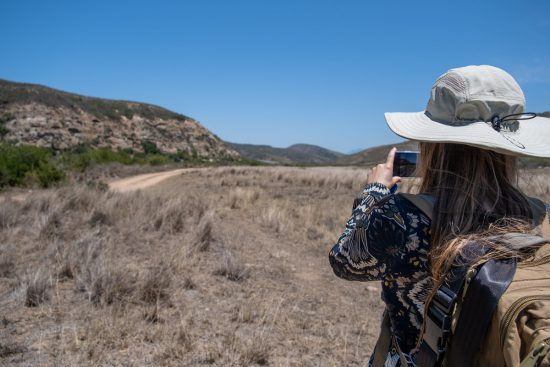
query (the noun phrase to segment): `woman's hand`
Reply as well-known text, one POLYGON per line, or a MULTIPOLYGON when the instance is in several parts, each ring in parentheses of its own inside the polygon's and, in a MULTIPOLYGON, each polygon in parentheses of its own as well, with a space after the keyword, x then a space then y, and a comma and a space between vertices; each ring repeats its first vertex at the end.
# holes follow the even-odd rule
POLYGON ((393 176, 393 166, 395 153, 397 148, 393 147, 390 151, 387 158, 387 162, 379 164, 371 169, 368 174, 367 180, 367 184, 374 183, 380 183, 390 188, 397 183, 401 181, 401 177, 393 176))

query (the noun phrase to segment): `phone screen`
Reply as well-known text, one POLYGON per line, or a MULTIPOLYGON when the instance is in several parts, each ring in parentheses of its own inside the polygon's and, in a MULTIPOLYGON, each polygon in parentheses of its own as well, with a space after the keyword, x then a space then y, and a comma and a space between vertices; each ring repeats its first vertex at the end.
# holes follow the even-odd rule
POLYGON ((414 177, 416 173, 416 169, 418 158, 419 152, 415 151, 396 151, 394 159, 393 172, 393 176, 406 177, 414 177))

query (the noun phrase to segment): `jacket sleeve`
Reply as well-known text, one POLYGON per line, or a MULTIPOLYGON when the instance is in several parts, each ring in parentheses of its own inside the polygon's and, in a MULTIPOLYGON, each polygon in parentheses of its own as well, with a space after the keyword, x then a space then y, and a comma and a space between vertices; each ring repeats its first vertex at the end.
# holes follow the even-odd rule
MULTIPOLYGON (((406 276, 406 274, 399 274, 401 269, 410 269, 410 266, 403 266, 404 262, 418 261, 419 239, 416 231, 427 229, 419 225, 421 215, 417 213, 408 213, 409 208, 383 185, 378 183, 374 183, 366 186, 360 199, 355 201, 351 216, 347 223, 344 231, 329 253, 329 260, 335 274, 339 277, 349 280, 365 281, 380 280, 390 274, 394 276, 406 276), (413 229, 410 224, 414 224, 413 229)), ((427 217, 422 220, 426 224, 427 217)))

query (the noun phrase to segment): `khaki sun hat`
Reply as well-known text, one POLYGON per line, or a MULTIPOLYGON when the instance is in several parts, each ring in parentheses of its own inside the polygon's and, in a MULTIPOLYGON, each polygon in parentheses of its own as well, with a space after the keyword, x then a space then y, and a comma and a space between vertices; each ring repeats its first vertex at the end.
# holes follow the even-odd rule
POLYGON ((550 118, 542 117, 532 113, 524 113, 525 97, 520 87, 511 75, 499 68, 487 65, 481 65, 451 69, 437 79, 431 90, 431 94, 425 111, 413 113, 385 113, 386 120, 391 130, 402 137, 417 141, 461 143, 488 149, 507 154, 543 157, 550 157, 550 118))

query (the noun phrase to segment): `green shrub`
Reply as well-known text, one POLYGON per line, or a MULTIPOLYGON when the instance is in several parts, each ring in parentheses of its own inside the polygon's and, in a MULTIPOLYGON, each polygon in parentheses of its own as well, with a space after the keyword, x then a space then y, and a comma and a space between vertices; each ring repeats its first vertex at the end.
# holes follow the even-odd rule
POLYGON ((0 138, 2 138, 9 133, 9 129, 7 128, 2 124, 0 124, 0 138))
POLYGON ((125 148, 121 150, 123 152, 129 155, 133 155, 134 153, 134 152, 133 148, 129 147, 127 148, 125 148))
POLYGON ((161 153, 155 143, 147 140, 145 140, 141 142, 141 143, 143 150, 146 155, 149 154, 159 154, 161 153))
POLYGON ((41 187, 49 187, 62 180, 65 175, 56 165, 53 160, 52 152, 45 148, 30 146, 16 146, 5 143, 0 143, 0 188, 7 186, 24 186, 37 185, 41 187))
POLYGON ((12 113, 6 112, 0 118, 0 138, 2 138, 9 133, 9 129, 5 127, 5 123, 15 118, 12 113))
POLYGON ((92 148, 84 146, 79 146, 72 150, 64 152, 63 155, 62 160, 66 168, 81 172, 85 171, 88 167, 99 164, 113 163, 115 162, 128 165, 137 163, 133 155, 125 151, 114 151, 107 148, 92 148))
POLYGON ((171 162, 170 158, 164 155, 158 154, 153 154, 155 155, 151 155, 147 156, 146 162, 151 165, 156 166, 170 163, 171 162))
POLYGON ((194 160, 192 156, 186 152, 179 150, 178 149, 177 153, 172 153, 168 154, 168 157, 174 162, 189 162, 194 160))
POLYGON ((3 124, 10 121, 11 119, 12 121, 15 117, 12 113, 8 112, 5 112, 0 118, 0 124, 3 124))

